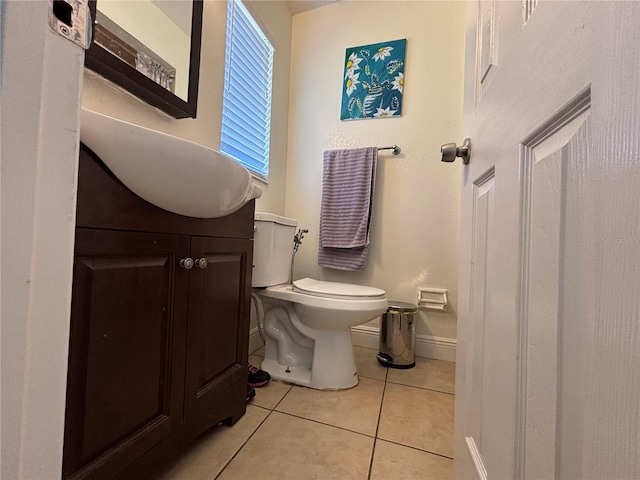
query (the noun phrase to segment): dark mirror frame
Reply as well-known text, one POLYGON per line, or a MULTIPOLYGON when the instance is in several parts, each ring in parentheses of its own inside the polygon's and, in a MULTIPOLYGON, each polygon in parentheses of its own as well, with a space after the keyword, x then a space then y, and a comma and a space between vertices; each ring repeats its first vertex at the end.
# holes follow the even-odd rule
MULTIPOLYGON (((196 118, 200 63, 203 7, 203 0, 193 0, 190 61, 188 100, 185 101, 156 83, 93 41, 85 56, 85 66, 117 84, 144 101, 176 118, 196 118)), ((91 30, 95 29, 96 9, 96 0, 90 0, 89 5, 93 21, 91 30)))

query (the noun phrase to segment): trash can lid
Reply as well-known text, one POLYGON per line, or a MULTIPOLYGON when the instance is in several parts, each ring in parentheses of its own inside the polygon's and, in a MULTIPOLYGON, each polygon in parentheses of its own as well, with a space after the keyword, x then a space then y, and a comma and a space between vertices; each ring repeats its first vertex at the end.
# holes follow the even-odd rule
POLYGON ((388 312, 395 313, 417 313, 417 306, 413 304, 405 302, 396 301, 388 300, 388 312))

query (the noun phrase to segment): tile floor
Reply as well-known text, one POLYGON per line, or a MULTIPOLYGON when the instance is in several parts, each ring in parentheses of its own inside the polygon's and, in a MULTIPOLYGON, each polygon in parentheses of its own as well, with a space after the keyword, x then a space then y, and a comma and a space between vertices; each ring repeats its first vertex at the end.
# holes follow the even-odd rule
MULTIPOLYGON (((454 387, 455 363, 417 358, 415 367, 408 370, 388 369, 378 364, 375 350, 355 347, 360 382, 355 388, 341 391, 320 391, 273 381, 256 391, 256 396, 247 406, 247 413, 232 427, 224 425, 213 428, 202 436, 160 476, 161 480, 188 480, 315 479, 376 480, 447 479, 452 477, 454 387)), ((264 350, 260 349, 250 356, 249 362, 257 366, 261 364, 264 350)))

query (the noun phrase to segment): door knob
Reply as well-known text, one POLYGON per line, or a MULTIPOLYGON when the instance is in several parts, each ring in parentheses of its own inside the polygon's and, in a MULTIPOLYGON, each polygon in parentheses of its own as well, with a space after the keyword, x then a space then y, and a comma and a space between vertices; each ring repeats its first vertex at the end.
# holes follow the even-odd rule
POLYGON ((463 145, 459 147, 454 143, 449 143, 441 145, 441 161, 446 162, 452 162, 458 157, 462 158, 463 164, 468 164, 470 159, 471 147, 471 142, 469 138, 465 138, 463 145))
POLYGON ((194 262, 192 258, 186 257, 188 258, 182 259, 180 260, 179 265, 179 266, 188 270, 194 267, 194 262))
POLYGON ((207 267, 208 263, 207 259, 204 257, 195 260, 195 266, 199 267, 199 268, 203 269, 207 267))

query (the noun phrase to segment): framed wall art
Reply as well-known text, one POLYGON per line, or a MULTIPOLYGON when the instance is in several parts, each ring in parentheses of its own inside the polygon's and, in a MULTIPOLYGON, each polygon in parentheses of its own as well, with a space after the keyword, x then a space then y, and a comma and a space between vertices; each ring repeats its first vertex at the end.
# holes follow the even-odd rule
POLYGON ((397 40, 348 48, 346 49, 341 112, 341 120, 393 117, 401 116, 404 81, 404 74, 406 39, 397 40))

